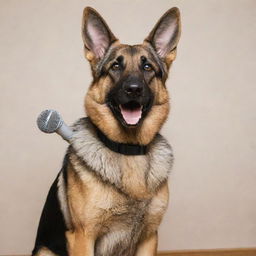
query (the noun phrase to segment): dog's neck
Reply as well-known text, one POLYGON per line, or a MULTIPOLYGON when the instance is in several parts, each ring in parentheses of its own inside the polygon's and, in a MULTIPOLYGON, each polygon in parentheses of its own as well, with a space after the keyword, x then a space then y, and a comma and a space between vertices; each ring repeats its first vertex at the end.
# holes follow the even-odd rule
POLYGON ((94 125, 98 137, 103 144, 111 150, 118 153, 125 155, 145 155, 148 151, 148 145, 133 144, 123 143, 119 143, 114 140, 109 139, 108 137, 95 126, 94 125))
MULTIPOLYGON (((128 155, 118 154, 106 147, 98 137, 95 128, 88 118, 80 118, 72 127, 74 134, 71 140, 71 146, 68 151, 77 159, 73 164, 76 167, 80 165, 85 166, 87 170, 93 171, 103 179, 127 194, 132 193, 133 196, 137 198, 146 198, 156 192, 160 185, 166 181, 172 166, 173 158, 171 147, 165 138, 159 134, 156 135, 153 140, 148 146, 148 152, 144 155, 128 155), (138 187, 134 185, 138 180, 138 187)), ((79 171, 79 175, 83 175, 83 171, 79 171)))
POLYGON ((105 135, 111 140, 119 143, 130 144, 134 144, 147 145, 153 140, 156 135, 160 130, 162 126, 165 121, 169 111, 169 104, 165 103, 160 105, 154 105, 151 110, 138 128, 129 129, 122 126, 118 120, 113 116, 111 111, 106 104, 99 104, 92 100, 89 95, 86 99, 85 106, 87 114, 91 120, 101 131, 105 135))

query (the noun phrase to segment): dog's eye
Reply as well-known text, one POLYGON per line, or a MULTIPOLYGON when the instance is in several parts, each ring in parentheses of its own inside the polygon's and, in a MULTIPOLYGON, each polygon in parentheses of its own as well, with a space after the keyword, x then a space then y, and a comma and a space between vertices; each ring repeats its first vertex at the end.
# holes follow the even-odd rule
POLYGON ((152 65, 151 65, 147 63, 148 64, 144 64, 143 67, 143 69, 146 71, 152 71, 153 69, 152 65))
POLYGON ((116 62, 112 64, 111 69, 114 70, 120 70, 120 68, 121 68, 119 63, 117 62, 116 62))

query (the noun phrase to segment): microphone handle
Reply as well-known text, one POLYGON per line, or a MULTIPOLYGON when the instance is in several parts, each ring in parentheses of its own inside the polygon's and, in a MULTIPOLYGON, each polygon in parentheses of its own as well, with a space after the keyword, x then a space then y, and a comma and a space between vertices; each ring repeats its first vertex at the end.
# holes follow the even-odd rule
POLYGON ((73 133, 72 129, 63 122, 63 124, 56 130, 56 134, 57 132, 62 138, 68 142, 70 142, 71 139, 73 135, 73 133))

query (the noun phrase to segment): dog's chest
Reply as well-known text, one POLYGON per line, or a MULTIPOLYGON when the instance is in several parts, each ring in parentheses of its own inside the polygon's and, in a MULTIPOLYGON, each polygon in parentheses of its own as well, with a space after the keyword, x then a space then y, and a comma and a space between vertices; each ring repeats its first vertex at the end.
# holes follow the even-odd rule
MULTIPOLYGON (((74 226, 85 225, 85 231, 96 235, 97 237, 95 249, 96 250, 95 255, 99 256, 104 255, 128 256, 133 255, 137 242, 142 231, 145 227, 145 217, 149 210, 151 199, 148 194, 146 198, 133 198, 121 192, 112 185, 103 182, 89 170, 84 166, 79 165, 77 161, 75 166, 69 168, 68 191, 72 222, 74 226), (79 180, 78 182, 77 171, 79 174, 79 180)), ((131 190, 132 183, 126 183, 126 186, 131 190)), ((136 180, 134 176, 130 178, 136 180)), ((74 161, 75 156, 71 157, 74 161)), ((76 162, 72 161, 72 165, 76 162)), ((138 195, 141 196, 142 192, 138 195)))
POLYGON ((121 206, 114 206, 108 210, 109 217, 106 221, 105 217, 104 227, 97 239, 95 248, 97 256, 109 255, 124 256, 129 256, 133 255, 136 248, 137 243, 146 225, 145 220, 145 216, 148 210, 148 201, 145 200, 140 202, 130 201, 121 206))
POLYGON ((109 183, 122 190, 127 190, 127 194, 146 194, 147 192, 156 190, 159 185, 166 181, 172 166, 173 156, 171 147, 165 139, 159 134, 154 139, 148 146, 148 153, 145 155, 140 155, 132 156, 122 155, 112 151, 103 144, 96 135, 91 123, 86 118, 78 121, 74 126, 74 134, 71 143, 75 155, 93 172, 105 182, 109 183))
MULTIPOLYGON (((146 211, 146 207, 155 193, 149 189, 147 185, 147 181, 146 172, 148 168, 147 159, 144 157, 138 157, 137 159, 124 157, 119 159, 120 168, 122 173, 120 179, 116 178, 117 179, 116 183, 112 184, 107 180, 103 180, 101 176, 96 174, 74 154, 70 154, 70 159, 71 163, 69 167, 69 187, 70 195, 77 196, 76 200, 77 204, 86 206, 86 211, 91 208, 97 213, 102 211, 103 215, 108 217, 115 216, 121 216, 126 215, 135 216, 136 210, 146 211)), ((85 209, 77 206, 76 209, 85 209)))
POLYGON ((116 153, 107 148, 101 143, 95 134, 90 124, 87 119, 82 119, 74 126, 75 132, 72 140, 69 157, 70 163, 68 170, 68 190, 67 190, 71 221, 75 229, 83 228, 89 236, 97 237, 96 244, 96 256, 110 255, 121 256, 127 256, 134 255, 134 251, 140 235, 150 230, 155 233, 166 207, 168 200, 168 193, 167 189, 158 195, 162 184, 167 184, 167 177, 172 165, 172 151, 170 146, 161 135, 157 135, 150 145, 148 154, 139 156, 127 156, 116 153))

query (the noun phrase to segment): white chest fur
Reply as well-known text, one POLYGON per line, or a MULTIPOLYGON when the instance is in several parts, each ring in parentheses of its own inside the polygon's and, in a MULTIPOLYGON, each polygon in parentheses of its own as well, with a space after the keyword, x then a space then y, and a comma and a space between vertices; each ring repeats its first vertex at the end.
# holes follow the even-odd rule
MULTIPOLYGON (((94 172, 101 176, 102 180, 110 183, 120 189, 129 190, 133 187, 140 186, 141 189, 145 188, 149 192, 155 191, 163 182, 167 180, 170 171, 172 167, 173 159, 172 148, 164 138, 159 133, 150 144, 148 152, 146 155, 138 156, 126 156, 112 151, 105 146, 97 137, 91 123, 86 117, 78 121, 73 127, 75 132, 71 144, 77 156, 83 160, 94 172)), ((131 191, 126 192, 131 193, 131 191)))

